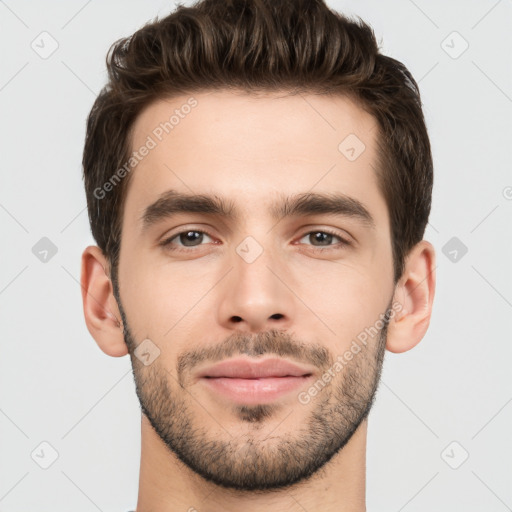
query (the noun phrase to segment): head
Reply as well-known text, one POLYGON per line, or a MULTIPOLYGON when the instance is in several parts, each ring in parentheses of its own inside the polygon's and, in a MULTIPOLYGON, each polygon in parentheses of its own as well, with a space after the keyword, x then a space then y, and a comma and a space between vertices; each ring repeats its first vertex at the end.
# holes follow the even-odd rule
POLYGON ((377 390, 385 348, 395 352, 408 350, 421 340, 428 326, 434 290, 434 252, 423 237, 430 210, 433 177, 430 147, 417 84, 403 64, 380 53, 372 29, 361 20, 355 22, 328 8, 322 0, 204 0, 144 26, 134 34, 113 44, 107 58, 109 81, 96 100, 88 118, 83 164, 90 224, 97 246, 84 250, 82 273, 84 308, 88 329, 109 356, 130 354, 142 412, 169 451, 200 476, 227 487, 250 491, 288 486, 314 474, 348 443, 369 414, 377 390), (211 392, 200 373, 205 367, 226 358, 246 355, 252 358, 283 357, 308 367, 309 376, 297 391, 275 400, 251 404, 211 392))

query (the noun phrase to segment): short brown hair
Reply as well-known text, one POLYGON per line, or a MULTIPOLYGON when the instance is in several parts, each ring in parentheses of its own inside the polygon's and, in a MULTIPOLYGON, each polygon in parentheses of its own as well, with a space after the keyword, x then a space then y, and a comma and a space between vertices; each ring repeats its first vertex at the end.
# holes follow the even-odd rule
POLYGON ((388 207, 391 227, 395 284, 403 273, 405 257, 412 247, 422 239, 430 212, 433 181, 433 166, 430 144, 423 115, 418 85, 406 67, 399 61, 381 54, 372 28, 360 19, 352 20, 331 9, 321 0, 202 0, 188 7, 181 4, 167 17, 149 22, 131 36, 119 40, 112 44, 106 58, 109 80, 98 96, 88 117, 83 160, 83 168, 90 224, 93 236, 108 260, 115 279, 119 256, 123 207, 130 174, 101 198, 97 192, 132 155, 131 133, 134 122, 143 109, 156 100, 215 89, 237 89, 251 93, 280 91, 346 95, 378 121, 379 133, 377 138, 379 161, 376 169, 379 185, 388 207))

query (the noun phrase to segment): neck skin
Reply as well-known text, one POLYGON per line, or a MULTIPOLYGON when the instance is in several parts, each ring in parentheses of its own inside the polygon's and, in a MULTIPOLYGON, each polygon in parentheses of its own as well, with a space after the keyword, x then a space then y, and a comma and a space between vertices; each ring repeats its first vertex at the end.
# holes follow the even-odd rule
POLYGON ((267 493, 239 492, 223 488, 206 481, 183 464, 166 446, 152 428, 146 417, 142 414, 141 458, 138 501, 136 512, 147 512, 155 510, 162 512, 238 512, 242 510, 246 512, 305 512, 366 512, 365 495, 367 419, 363 421, 346 446, 319 471, 308 480, 300 482, 292 487, 267 493))

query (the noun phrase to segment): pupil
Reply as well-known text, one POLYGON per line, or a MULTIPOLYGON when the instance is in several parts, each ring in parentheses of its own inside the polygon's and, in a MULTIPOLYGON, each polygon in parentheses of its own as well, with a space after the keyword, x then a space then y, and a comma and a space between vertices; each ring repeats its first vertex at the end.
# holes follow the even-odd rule
POLYGON ((328 233, 317 232, 315 235, 316 240, 320 242, 328 242, 330 241, 330 237, 334 236, 328 233), (327 236, 327 241, 326 239, 327 236))
POLYGON ((188 242, 193 242, 202 236, 203 235, 199 233, 194 231, 190 231, 181 235, 181 240, 186 246, 188 242), (193 239, 191 241, 190 237, 191 238, 193 239))

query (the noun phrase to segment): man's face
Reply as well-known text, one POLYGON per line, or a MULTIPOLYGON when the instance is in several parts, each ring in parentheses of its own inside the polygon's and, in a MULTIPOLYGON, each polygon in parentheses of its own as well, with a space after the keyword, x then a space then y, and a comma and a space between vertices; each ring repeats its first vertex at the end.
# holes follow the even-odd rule
MULTIPOLYGON (((185 109, 189 96, 152 104, 136 119, 132 148, 151 147, 132 174, 124 208, 118 278, 120 307, 142 410, 167 448, 199 475, 222 486, 245 490, 272 489, 290 485, 314 474, 344 446, 368 415, 380 376, 387 334, 380 319, 391 306, 394 288, 389 218, 386 204, 377 184, 376 121, 346 98, 309 95, 255 97, 223 91, 194 94, 197 105, 185 109), (302 375, 254 379, 208 374, 216 363, 234 358, 256 363, 278 357, 297 364, 302 375), (228 217, 213 209, 186 212, 161 199, 171 192, 220 198, 232 215, 228 217), (341 196, 338 212, 326 210, 327 200, 315 205, 304 199, 292 209, 294 196, 305 194, 341 196), (134 349, 145 339, 145 356, 135 358, 134 349), (157 128, 174 114, 172 129, 157 128), (361 332, 373 333, 362 343, 361 332), (290 210, 281 209, 287 197, 290 210)), ((192 200, 180 205, 200 205, 192 200)))

